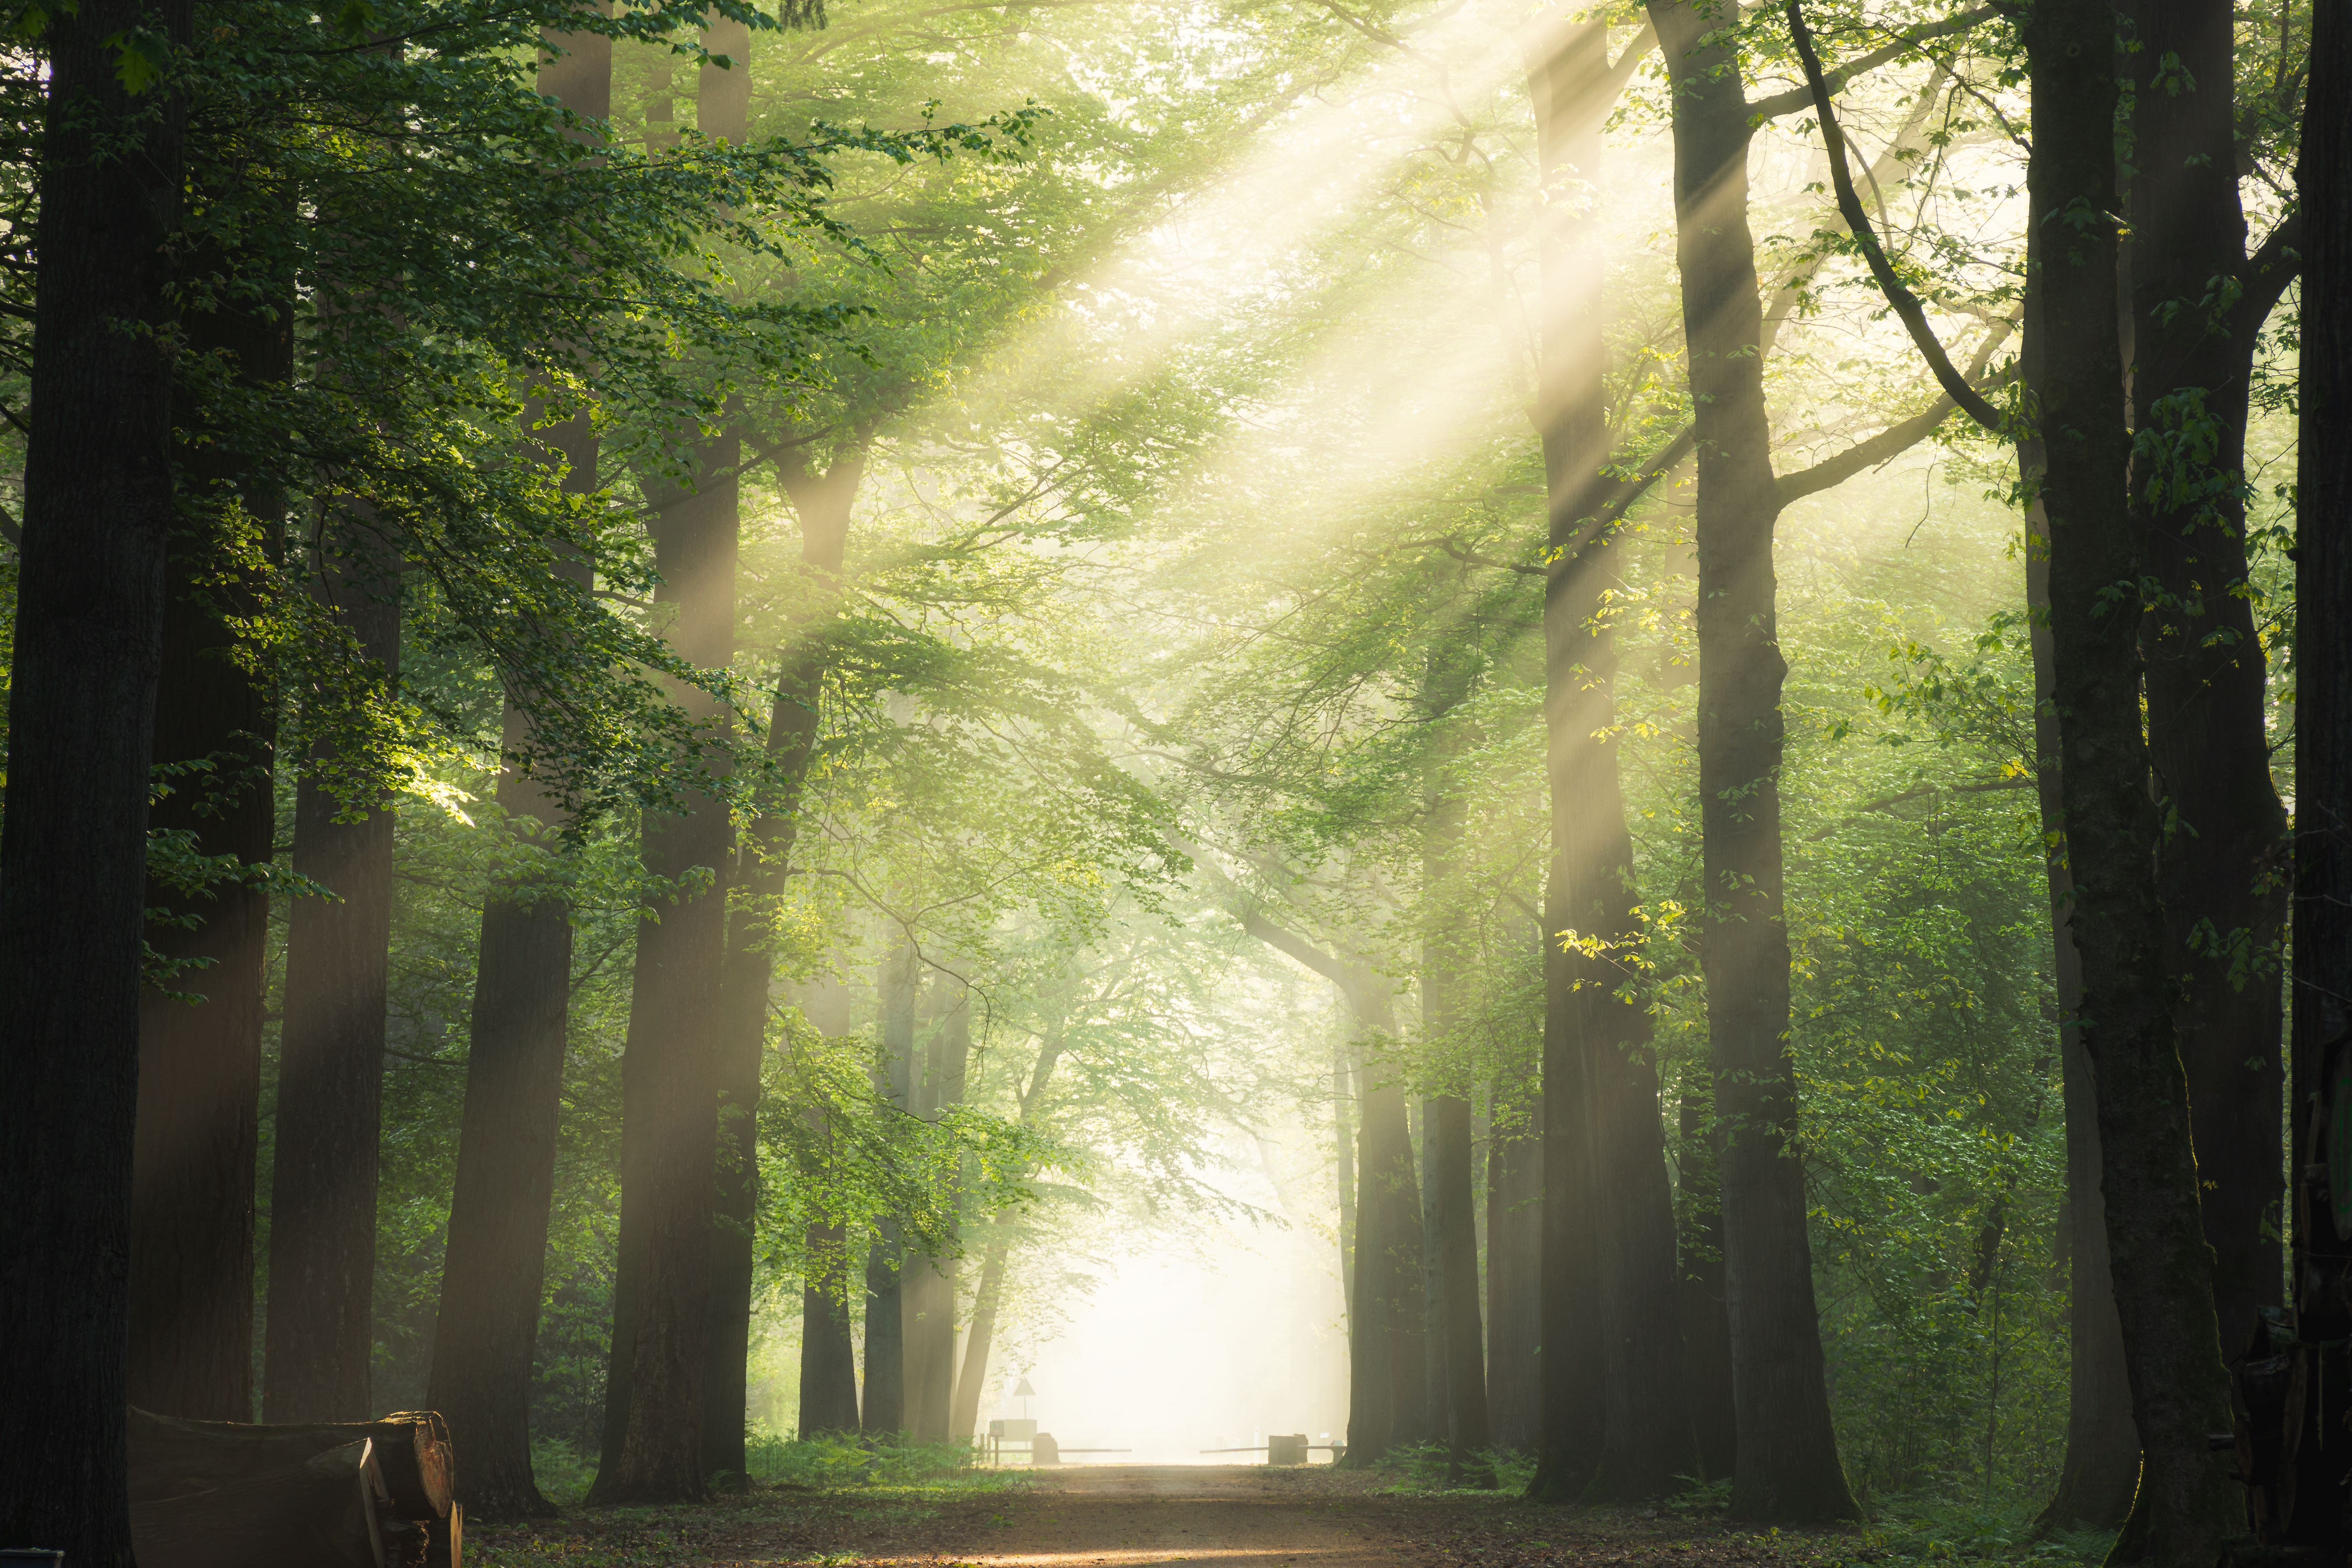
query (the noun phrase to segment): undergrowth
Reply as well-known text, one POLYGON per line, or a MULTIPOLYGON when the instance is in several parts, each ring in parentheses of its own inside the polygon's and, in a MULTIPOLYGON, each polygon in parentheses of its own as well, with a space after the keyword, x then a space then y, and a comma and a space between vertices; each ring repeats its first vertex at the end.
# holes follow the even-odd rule
MULTIPOLYGON (((975 1467, 969 1445, 949 1442, 913 1442, 895 1437, 829 1435, 804 1440, 772 1434, 754 1434, 746 1440, 747 1479, 755 1487, 818 1491, 884 1489, 987 1492, 1027 1485, 1027 1472, 975 1467)), ((541 1493, 561 1508, 571 1509, 584 1502, 597 1473, 597 1459, 563 1439, 540 1438, 532 1444, 533 1470, 541 1493)), ((714 1489, 724 1492, 745 1489, 741 1479, 713 1477, 714 1489)))

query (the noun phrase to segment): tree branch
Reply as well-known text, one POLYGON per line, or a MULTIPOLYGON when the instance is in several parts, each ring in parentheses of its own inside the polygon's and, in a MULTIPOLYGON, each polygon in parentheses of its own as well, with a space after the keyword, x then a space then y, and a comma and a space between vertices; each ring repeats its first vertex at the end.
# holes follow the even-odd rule
MULTIPOLYGON (((1841 91, 1852 79, 1916 49, 1922 42, 1968 30, 1999 14, 1996 7, 1985 6, 1916 30, 1853 60, 1830 75, 1828 81, 1831 92, 1841 91)), ((1751 122, 1775 119, 1814 105, 1811 84, 1749 102, 1748 112, 1751 122)))
POLYGON ((2273 227, 2246 264, 2244 289, 2231 313, 2232 336, 2244 339, 2261 329, 2290 282, 2301 274, 2304 220, 2298 208, 2273 227))
POLYGON ((1242 917, 1245 931, 1329 981, 1345 987, 1346 969, 1339 961, 1300 935, 1271 921, 1255 908, 1245 909, 1242 917))
MULTIPOLYGON (((1930 436, 1954 412, 1955 405, 1948 395, 1940 397, 1926 411, 1849 447, 1818 465, 1776 479, 1776 496, 1782 508, 1800 499, 1836 486, 1864 469, 1879 466, 1930 436)), ((1990 333, 1972 362, 1969 374, 1972 379, 1981 378, 1990 355, 2013 330, 2003 321, 1990 333)))
POLYGON ((1987 430, 1999 430, 2001 416, 1954 367, 1928 322, 1919 301, 1896 276, 1863 205, 1847 164, 1844 138, 1833 113, 1832 93, 1802 16, 1801 0, 1786 0, 1785 11, 1791 37, 1809 84, 1826 147, 1831 175, 1840 209, 1883 294, 1902 321, 1948 397, 1987 430))
POLYGON ((1864 815, 1882 813, 1897 805, 1946 794, 1958 795, 1986 793, 2035 787, 2038 781, 2030 774, 1991 781, 1948 786, 1922 785, 1865 804, 1836 823, 1806 836, 1806 842, 1818 842, 1827 839, 1864 815))

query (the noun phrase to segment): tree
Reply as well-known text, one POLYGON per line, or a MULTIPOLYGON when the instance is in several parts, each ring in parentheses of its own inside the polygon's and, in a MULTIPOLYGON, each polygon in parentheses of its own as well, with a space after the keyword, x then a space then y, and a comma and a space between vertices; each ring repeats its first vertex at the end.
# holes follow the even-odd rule
MULTIPOLYGON (((545 1275, 568 1032, 573 934, 561 869, 544 856, 571 820, 521 770, 509 765, 499 773, 498 805, 523 841, 518 874, 484 906, 478 942, 465 1100, 427 1397, 467 1457, 458 1479, 459 1500, 477 1521, 494 1523, 550 1515, 554 1508, 537 1485, 530 1458, 530 1385, 545 1275)), ((604 121, 611 113, 613 40, 595 33, 549 33, 534 87, 583 121, 604 121)), ((564 493, 589 497, 599 490, 597 438, 589 413, 556 422, 541 439, 546 459, 562 466, 564 493)), ((509 698, 501 717, 501 742, 516 746, 531 729, 530 711, 509 698)), ((580 587, 591 587, 588 562, 559 568, 580 587)))
POLYGON ((2126 511, 2129 439, 2114 403, 2114 366, 2118 363, 2115 227, 2099 216, 2116 185, 2109 14, 2095 5, 2062 5, 2040 8, 2025 36, 2032 88, 2032 179, 2051 228, 2037 261, 2047 342, 2036 412, 2047 464, 2038 488, 2050 519, 2050 607, 2068 859, 2075 885, 2073 929, 2084 975, 2082 1035, 2095 1077, 2112 1275, 2143 1458, 2142 1489, 2149 1503, 2145 1560, 2167 1565, 2210 1560, 2236 1510, 2204 1439, 2229 1414, 2212 1298, 2212 1257, 2202 1228, 2180 1051, 2167 998, 2164 911, 2150 862, 2159 841, 2138 708, 2137 624, 2113 595, 2143 569, 2126 511))
POLYGON ((0 1445, 0 1528, 100 1568, 131 1563, 124 1443, 128 1274, 150 771, 173 502, 168 247, 182 191, 181 83, 155 71, 191 33, 190 5, 95 0, 51 21, 41 167, 33 389, 43 414, 26 451, 25 536, 12 665, 5 829, 0 836, 0 1055, 10 1087, 0 1163, 9 1200, 0 1225, 0 1387, 8 1409, 51 1412, 41 1423, 13 1421, 0 1445))
MULTIPOLYGON (((240 431, 190 417, 184 393, 176 416, 196 516, 182 520, 171 547, 154 743, 163 792, 151 816, 148 942, 163 967, 142 996, 140 1089, 131 1248, 130 1403, 145 1409, 206 1419, 245 1420, 252 1417, 256 1176, 267 971, 268 889, 258 874, 273 857, 278 703, 273 664, 238 638, 232 620, 261 616, 270 569, 283 554, 285 495, 240 431), (168 868, 191 855, 208 870, 193 888, 175 888, 168 868)), ((292 374, 291 292, 253 283, 185 316, 191 355, 218 356, 224 374, 249 384, 283 384, 292 374)))
POLYGON ((1832 1519, 1855 1513, 1838 1461, 1823 1379, 1801 1163, 1791 1148, 1798 1110, 1788 1057, 1788 955, 1778 793, 1784 742, 1779 694, 1785 669, 1775 630, 1771 529, 1780 509, 1761 384, 1761 311, 1746 208, 1749 110, 1732 54, 1695 8, 1662 5, 1651 8, 1675 89, 1676 233, 1698 457, 1700 803, 1706 824, 1706 965, 1717 1120, 1723 1130, 1719 1166, 1739 1458, 1734 1479, 1734 1511, 1755 1518, 1832 1519))

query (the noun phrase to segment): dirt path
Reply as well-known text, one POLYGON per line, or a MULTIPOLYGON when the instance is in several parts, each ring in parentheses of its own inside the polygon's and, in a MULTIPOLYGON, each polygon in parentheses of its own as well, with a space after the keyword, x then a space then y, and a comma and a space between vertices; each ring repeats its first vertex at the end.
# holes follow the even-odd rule
POLYGON ((1282 1472, 1254 1466, 1086 1466, 1043 1473, 1005 1514, 1006 1523, 955 1552, 958 1560, 990 1568, 1124 1568, 1139 1564, 1186 1564, 1219 1568, 1355 1568, 1395 1562, 1402 1543, 1391 1522, 1357 1499, 1316 1495, 1282 1472))
POLYGON ((1765 1531, 1677 1511, 1530 1507, 1503 1493, 1402 1494, 1389 1477, 1314 1467, 1082 1465, 1023 1476, 1007 1486, 809 1489, 779 1485, 689 1508, 572 1509, 562 1519, 467 1534, 467 1568, 1852 1568, 1881 1557, 1851 1531, 1765 1531))

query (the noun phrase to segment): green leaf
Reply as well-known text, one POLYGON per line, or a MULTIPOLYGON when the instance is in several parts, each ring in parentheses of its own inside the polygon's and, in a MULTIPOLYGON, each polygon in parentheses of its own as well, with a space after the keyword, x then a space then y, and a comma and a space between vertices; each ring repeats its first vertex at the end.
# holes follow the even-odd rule
POLYGON ((101 46, 115 50, 115 75, 126 91, 134 96, 143 94, 162 81, 170 62, 170 45, 164 36, 142 26, 118 32, 101 39, 101 46))

